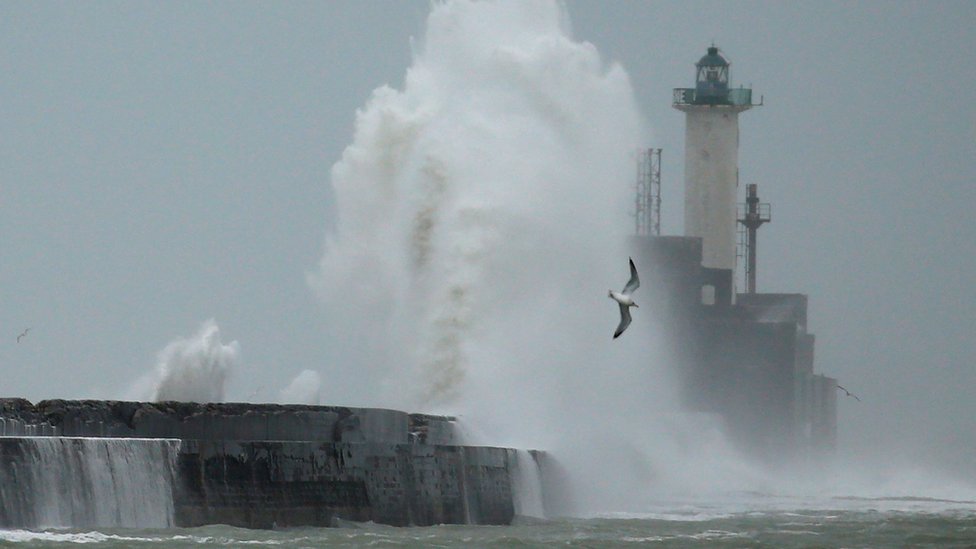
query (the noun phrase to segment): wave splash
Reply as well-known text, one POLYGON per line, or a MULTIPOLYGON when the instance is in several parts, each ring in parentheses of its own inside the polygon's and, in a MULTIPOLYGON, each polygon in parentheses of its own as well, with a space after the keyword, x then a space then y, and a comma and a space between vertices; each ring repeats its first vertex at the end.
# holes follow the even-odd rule
POLYGON ((226 380, 238 362, 240 354, 239 344, 235 341, 225 345, 221 341, 219 328, 215 320, 211 319, 203 323, 198 331, 193 337, 175 340, 167 345, 159 354, 153 391, 151 401, 221 402, 224 400, 226 380))
POLYGON ((458 1, 435 5, 428 20, 426 35, 406 75, 403 91, 381 86, 357 115, 355 138, 331 172, 339 215, 317 272, 308 280, 329 306, 345 359, 387 385, 382 401, 412 408, 451 407, 468 397, 477 372, 490 371, 525 343, 559 337, 566 323, 595 325, 574 294, 603 288, 627 258, 622 246, 630 221, 626 216, 631 167, 627 153, 640 138, 639 118, 627 75, 617 64, 606 65, 592 45, 572 40, 563 6, 547 1, 516 3, 458 1), (495 359, 484 355, 489 343, 502 351, 495 359))

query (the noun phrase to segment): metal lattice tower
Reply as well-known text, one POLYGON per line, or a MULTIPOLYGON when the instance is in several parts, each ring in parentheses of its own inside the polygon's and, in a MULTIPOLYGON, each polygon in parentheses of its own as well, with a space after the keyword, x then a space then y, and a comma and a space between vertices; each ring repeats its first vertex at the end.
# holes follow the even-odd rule
POLYGON ((747 185, 746 204, 738 204, 738 211, 737 220, 742 229, 739 234, 739 244, 740 248, 744 247, 744 253, 737 253, 738 258, 745 254, 744 272, 746 281, 746 293, 756 293, 757 236, 757 231, 763 224, 771 221, 771 205, 767 203, 761 203, 758 197, 758 184, 753 184, 747 185))
POLYGON ((661 176, 661 148, 639 149, 637 159, 637 173, 635 207, 636 235, 644 236, 660 236, 661 176))

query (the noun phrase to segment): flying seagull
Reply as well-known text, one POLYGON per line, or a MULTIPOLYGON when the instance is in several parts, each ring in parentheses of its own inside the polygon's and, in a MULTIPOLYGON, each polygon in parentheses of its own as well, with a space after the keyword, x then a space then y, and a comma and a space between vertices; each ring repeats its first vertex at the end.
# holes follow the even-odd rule
POLYGON ((31 328, 26 328, 22 333, 18 335, 16 339, 17 343, 19 343, 20 342, 22 338, 26 337, 31 328))
POLYGON ((640 282, 636 268, 632 259, 629 260, 631 277, 620 293, 609 290, 608 296, 617 302, 619 306, 621 318, 620 322, 614 333, 613 338, 615 339, 622 334, 631 322, 631 316, 629 312, 629 307, 639 307, 634 301, 631 294, 639 287, 640 282))
POLYGON ((845 388, 837 384, 837 388, 844 391, 846 394, 846 396, 852 397, 859 402, 862 401, 857 396, 850 392, 845 388))

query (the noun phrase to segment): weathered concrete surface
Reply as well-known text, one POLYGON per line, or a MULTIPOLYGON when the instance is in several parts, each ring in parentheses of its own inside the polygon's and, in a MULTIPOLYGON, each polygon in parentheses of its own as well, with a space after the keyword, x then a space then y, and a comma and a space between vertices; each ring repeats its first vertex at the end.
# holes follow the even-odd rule
POLYGON ((399 526, 447 523, 509 524, 514 516, 510 468, 514 465, 514 451, 501 448, 369 443, 322 443, 262 441, 185 441, 179 459, 177 476, 181 482, 175 489, 176 524, 184 527, 218 523, 261 528, 307 525, 329 526, 337 519, 374 522, 399 526))
MULTIPOLYGON (((515 449, 458 446, 452 418, 367 408, 235 404, 147 403, 113 401, 44 401, 35 405, 21 399, 0 399, 0 427, 41 434, 78 437, 179 439, 179 450, 172 473, 173 524, 180 527, 219 524, 258 528, 334 525, 337 519, 374 522, 400 526, 446 523, 509 524, 514 516, 513 469, 518 466, 515 449)), ((9 439, 0 448, 0 479, 6 468, 17 468, 7 478, 35 466, 38 460, 22 459, 30 439, 9 439)), ((0 510, 0 525, 30 527, 34 524, 17 524, 19 517, 33 516, 31 510, 0 510)), ((1 486, 11 501, 17 501, 16 486, 1 486)))
POLYGON ((369 441, 402 444, 409 441, 409 415, 403 412, 383 409, 269 404, 160 402, 156 403, 88 400, 46 400, 34 405, 22 399, 0 399, 0 413, 3 417, 37 425, 52 425, 60 436, 90 436, 224 440, 317 440, 341 442, 369 441))

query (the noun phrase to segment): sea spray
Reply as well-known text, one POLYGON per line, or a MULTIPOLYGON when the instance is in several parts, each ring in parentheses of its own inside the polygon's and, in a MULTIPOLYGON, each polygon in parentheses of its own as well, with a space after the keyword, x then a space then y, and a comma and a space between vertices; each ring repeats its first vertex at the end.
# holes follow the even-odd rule
POLYGON ((516 451, 516 461, 512 476, 512 482, 514 494, 515 515, 523 517, 546 518, 543 500, 543 490, 539 466, 530 452, 520 449, 516 451))
POLYGON ((202 324, 197 334, 190 338, 176 340, 168 344, 159 354, 154 381, 154 388, 151 400, 157 401, 174 400, 193 402, 220 402, 224 400, 225 384, 228 376, 239 360, 240 352, 236 340, 225 345, 221 341, 219 328, 215 320, 211 319, 202 324))
MULTIPOLYGON (((629 277, 627 240, 631 227, 633 160, 628 153, 644 141, 629 79, 621 66, 603 61, 593 45, 573 40, 563 5, 553 1, 507 2, 456 1, 434 4, 401 91, 381 86, 357 114, 354 140, 331 171, 338 215, 318 270, 308 279, 324 300, 331 320, 330 335, 346 369, 367 378, 382 390, 346 397, 370 404, 461 416, 471 443, 544 449, 567 470, 578 496, 575 510, 637 507, 683 463, 721 462, 730 456, 722 441, 701 445, 685 427, 699 428, 709 417, 688 422, 677 413, 666 342, 650 311, 635 308, 632 327, 618 341, 610 338, 619 319, 617 306, 606 297, 608 287, 619 290, 629 277)), ((678 476, 714 480, 711 474, 678 476)), ((718 477, 735 475, 719 466, 718 477)))
POLYGON ((321 403, 320 391, 321 381, 319 374, 311 370, 303 370, 290 382, 288 386, 281 390, 279 394, 279 402, 286 404, 296 404, 317 405, 321 403))
MULTIPOLYGON (((508 333, 523 323, 528 335, 559 334, 558 318, 512 318, 511 307, 523 302, 561 302, 564 309, 578 310, 579 288, 600 288, 617 278, 614 260, 626 262, 623 244, 629 222, 626 215, 630 167, 627 153, 640 138, 638 117, 626 74, 617 65, 606 65, 591 45, 571 40, 562 8, 554 2, 501 3, 451 2, 434 6, 424 41, 407 74, 403 92, 382 86, 358 114, 355 138, 331 172, 339 212, 335 232, 328 236, 320 270, 310 279, 329 306, 351 367, 380 369, 395 390, 384 396, 408 407, 455 406, 471 372, 490 365, 473 363, 472 345, 499 328, 491 321, 501 319, 508 333)), ((571 315, 578 319, 592 309, 571 315)))

